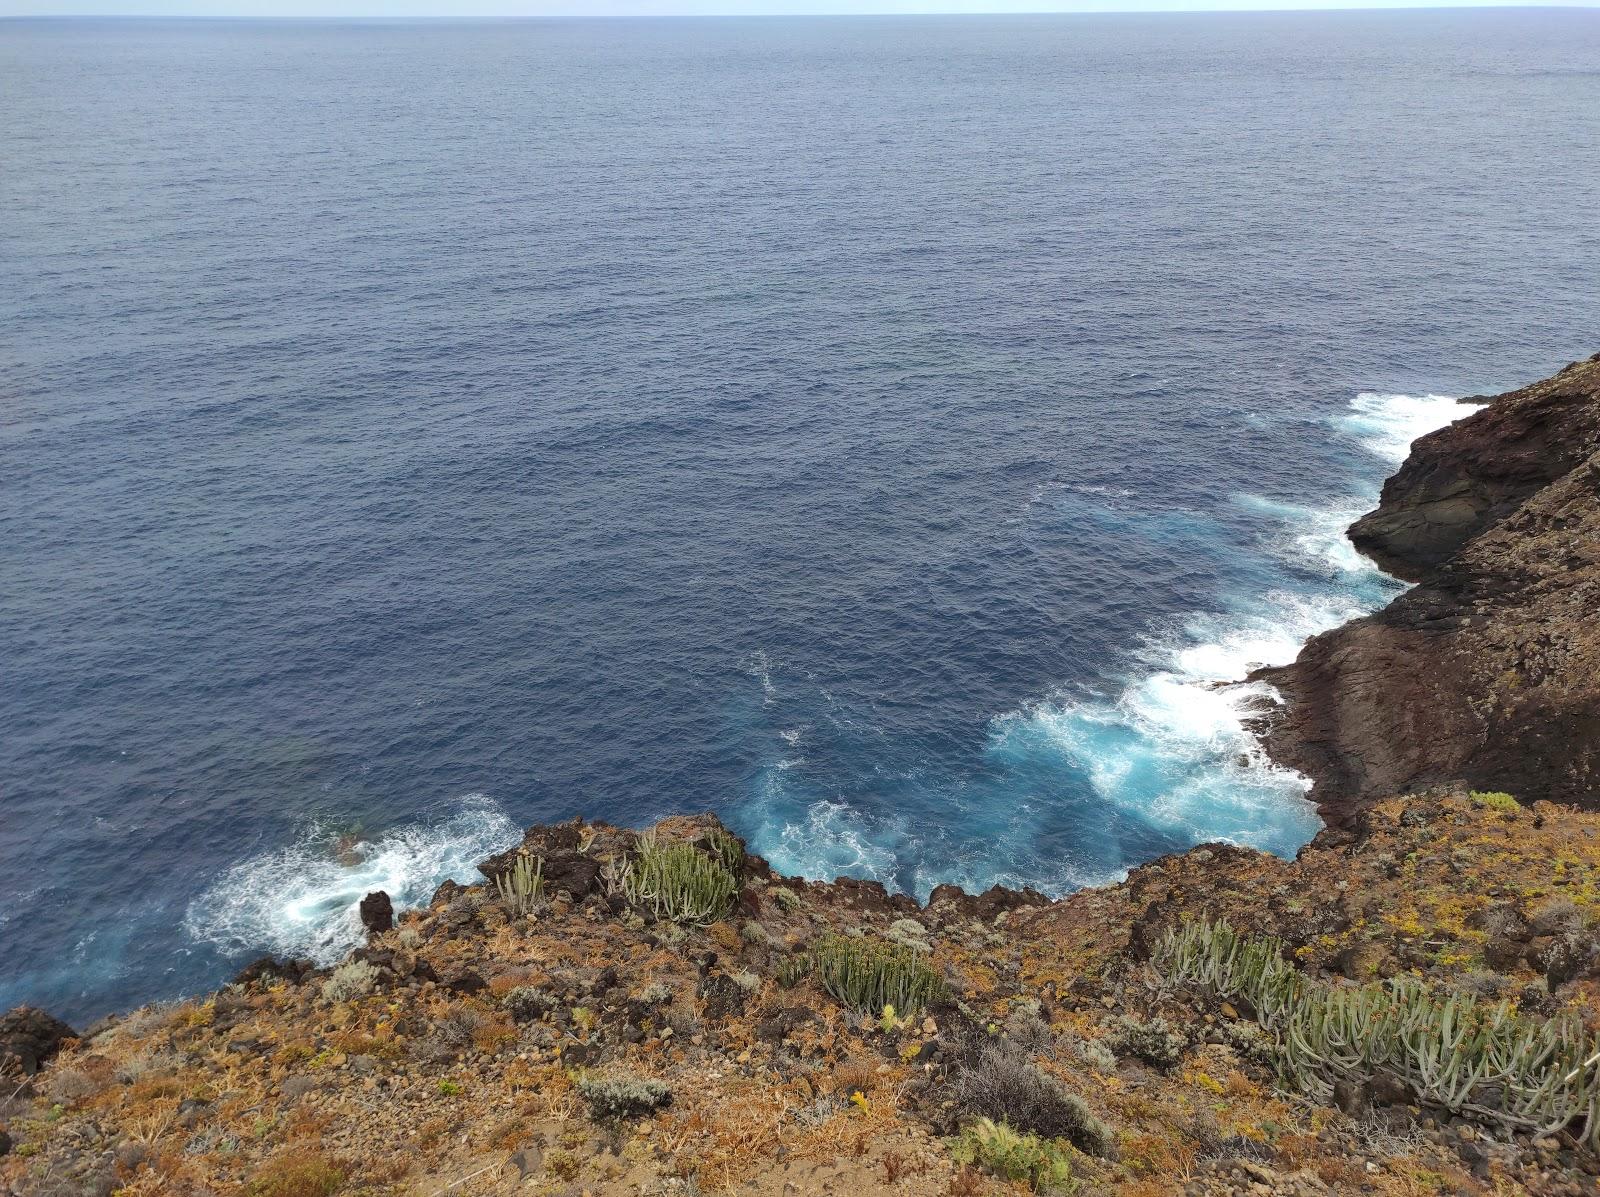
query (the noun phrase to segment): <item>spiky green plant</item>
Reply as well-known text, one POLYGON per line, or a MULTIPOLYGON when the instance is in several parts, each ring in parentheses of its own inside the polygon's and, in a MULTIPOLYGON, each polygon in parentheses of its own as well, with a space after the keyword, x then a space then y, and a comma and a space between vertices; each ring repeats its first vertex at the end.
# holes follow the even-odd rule
POLYGON ((640 837, 636 856, 627 864, 622 883, 624 895, 637 907, 650 910, 657 918, 665 918, 682 925, 704 925, 715 921, 727 913, 738 891, 738 883, 734 875, 723 863, 684 841, 662 845, 652 832, 640 837))
POLYGON ((745 850, 739 839, 721 827, 714 826, 707 832, 706 841, 710 850, 730 873, 737 877, 743 865, 745 857, 745 850))
POLYGON ((889 1005, 902 1016, 909 1016, 930 1003, 947 997, 948 987, 918 952, 903 946, 830 934, 820 938, 809 953, 809 969, 823 989, 843 1004, 863 1013, 878 1015, 889 1005))
POLYGON ((495 885, 505 906, 516 917, 523 917, 535 911, 543 900, 542 858, 531 855, 525 851, 520 851, 509 869, 495 875, 495 885))
POLYGON ((1436 993, 1413 978, 1357 986, 1324 984, 1307 977, 1285 959, 1281 943, 1266 937, 1241 936, 1225 923, 1196 921, 1167 933, 1152 962, 1171 982, 1195 985, 1223 997, 1244 1001, 1271 1036, 1284 1081, 1324 1101, 1330 1098, 1334 1081, 1386 1075, 1406 1083, 1423 1103, 1512 1130, 1550 1136, 1575 1124, 1589 1148, 1600 1151, 1600 1035, 1585 1030, 1581 1018, 1571 1011, 1546 1020, 1520 1015, 1511 1004, 1460 993, 1436 993))

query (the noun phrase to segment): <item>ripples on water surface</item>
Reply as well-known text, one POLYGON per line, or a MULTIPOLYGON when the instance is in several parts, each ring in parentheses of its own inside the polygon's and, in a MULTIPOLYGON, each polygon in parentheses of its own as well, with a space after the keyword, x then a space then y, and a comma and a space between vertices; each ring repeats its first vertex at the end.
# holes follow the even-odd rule
POLYGON ((581 813, 633 823, 712 806, 783 869, 866 874, 921 895, 939 880, 1065 888, 1108 879, 1148 857, 1216 836, 1290 852, 1316 829, 1298 781, 1258 760, 1237 719, 1249 692, 1215 686, 1393 593, 1340 535, 1417 433, 1461 412, 1444 396, 1516 385, 1595 348, 1600 13, 1550 11, 1393 14, 390 25, 0 23, 4 127, 0 684, 0 1003, 43 1001, 76 1017, 213 982, 253 950, 336 953, 354 936, 350 901, 376 885, 414 902, 531 822, 581 813))

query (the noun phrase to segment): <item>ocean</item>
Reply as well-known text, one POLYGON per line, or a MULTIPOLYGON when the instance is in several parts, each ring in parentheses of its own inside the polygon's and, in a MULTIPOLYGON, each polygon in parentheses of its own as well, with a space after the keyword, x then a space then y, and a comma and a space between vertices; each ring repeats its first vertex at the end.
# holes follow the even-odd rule
POLYGON ((935 883, 1033 885, 1053 894, 1115 880, 1153 856, 1219 838, 1290 854, 1319 828, 1300 779, 1263 760, 1240 717, 1271 694, 1226 683, 1398 593, 1341 535, 1420 433, 1466 414, 1457 397, 1524 384, 1600 347, 1600 10, 1456 11, 1124 16, 370 23, 0 21, 0 941, 0 1009, 27 1000, 77 1020, 213 985, 267 950, 333 960, 359 938, 353 902, 373 887, 413 904, 533 823, 584 815, 640 826, 668 813, 713 809, 782 871, 863 876, 923 897, 935 883))

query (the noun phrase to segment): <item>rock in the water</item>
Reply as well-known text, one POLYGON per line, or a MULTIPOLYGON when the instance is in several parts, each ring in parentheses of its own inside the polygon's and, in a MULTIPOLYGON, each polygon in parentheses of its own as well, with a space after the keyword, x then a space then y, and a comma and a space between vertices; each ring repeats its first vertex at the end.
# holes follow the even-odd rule
POLYGON ((58 1053, 66 1039, 75 1038, 77 1033, 69 1025, 41 1010, 26 1006, 18 1006, 0 1018, 0 1073, 17 1072, 29 1077, 58 1053))
POLYGON ((359 904, 359 913, 363 925, 370 934, 381 934, 391 930, 394 924, 394 913, 392 901, 386 891, 380 890, 366 895, 359 904))

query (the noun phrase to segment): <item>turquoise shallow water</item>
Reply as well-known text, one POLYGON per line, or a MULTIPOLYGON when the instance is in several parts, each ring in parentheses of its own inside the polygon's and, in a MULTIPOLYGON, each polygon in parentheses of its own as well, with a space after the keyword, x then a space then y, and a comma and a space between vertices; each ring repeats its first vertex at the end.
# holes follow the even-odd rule
POLYGON ((0 174, 0 373, 8 380, 0 439, 0 1006, 35 1000, 77 1017, 209 984, 261 949, 334 956, 354 938, 353 900, 378 885, 414 902, 534 821, 581 813, 632 823, 710 806, 787 870, 868 875, 919 895, 940 881, 1067 888, 1111 879, 1149 857, 1218 836, 1288 853, 1316 830, 1299 781, 1260 760, 1238 714, 1268 696, 1222 685, 1394 592, 1341 538, 1415 434, 1461 412, 1448 397, 1518 385, 1595 348, 1600 14, 1576 10, 1060 18, 405 24, 0 23, 6 171, 0 174))

